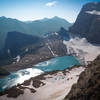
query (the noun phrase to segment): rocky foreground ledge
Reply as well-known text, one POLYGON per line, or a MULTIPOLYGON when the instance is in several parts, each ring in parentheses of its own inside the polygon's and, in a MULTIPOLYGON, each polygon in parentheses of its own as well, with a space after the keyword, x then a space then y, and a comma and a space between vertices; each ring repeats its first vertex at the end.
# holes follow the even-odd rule
MULTIPOLYGON (((100 56, 98 56, 92 63, 88 65, 84 72, 80 74, 79 79, 77 83, 78 84, 73 85, 71 90, 67 96, 66 96, 64 100, 100 100, 100 56)), ((67 95, 67 92, 66 93, 67 95)))
POLYGON ((22 84, 20 84, 9 89, 1 93, 0 94, 0 100, 60 100, 64 98, 66 94, 67 93, 69 92, 73 84, 76 83, 81 72, 84 71, 85 68, 81 66, 80 67, 78 66, 74 66, 74 67, 67 69, 66 69, 62 71, 55 71, 46 73, 30 79, 26 81, 22 84))

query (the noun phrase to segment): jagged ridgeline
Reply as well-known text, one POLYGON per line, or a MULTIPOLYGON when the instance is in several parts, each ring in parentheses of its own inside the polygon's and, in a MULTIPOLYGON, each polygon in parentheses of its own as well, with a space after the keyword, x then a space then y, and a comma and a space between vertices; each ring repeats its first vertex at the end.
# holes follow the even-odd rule
POLYGON ((46 18, 42 20, 38 20, 29 22, 22 22, 18 20, 4 17, 0 17, 0 49, 3 48, 5 43, 6 37, 9 31, 10 32, 15 31, 23 33, 26 33, 32 35, 40 36, 40 37, 44 35, 46 33, 50 32, 54 32, 58 31, 61 27, 65 27, 63 28, 68 29, 69 26, 71 26, 71 24, 65 20, 61 18, 57 17, 54 17, 50 19, 46 18))

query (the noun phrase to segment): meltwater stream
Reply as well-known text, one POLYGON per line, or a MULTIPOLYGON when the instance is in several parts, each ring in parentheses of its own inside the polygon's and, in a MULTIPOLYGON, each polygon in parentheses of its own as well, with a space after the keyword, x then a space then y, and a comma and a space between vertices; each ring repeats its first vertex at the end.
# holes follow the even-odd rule
POLYGON ((5 90, 6 89, 7 89, 15 85, 23 83, 24 81, 30 79, 32 77, 34 77, 41 74, 45 72, 48 72, 56 70, 63 70, 67 68, 71 67, 75 65, 80 65, 80 63, 74 58, 76 57, 70 56, 64 56, 62 57, 58 57, 51 59, 47 61, 45 61, 35 65, 35 67, 31 68, 29 68, 17 71, 18 72, 13 72, 6 78, 0 79, 0 92, 5 90))

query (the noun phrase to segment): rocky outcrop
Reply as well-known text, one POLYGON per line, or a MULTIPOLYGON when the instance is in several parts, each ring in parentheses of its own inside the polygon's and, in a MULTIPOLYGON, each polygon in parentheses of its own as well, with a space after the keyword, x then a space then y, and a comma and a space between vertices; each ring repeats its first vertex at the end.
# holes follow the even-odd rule
POLYGON ((99 44, 100 42, 100 2, 95 3, 94 1, 93 3, 89 3, 83 6, 83 7, 76 20, 76 21, 72 27, 70 27, 69 31, 74 34, 77 34, 83 37, 86 37, 88 41, 92 43, 96 43, 99 44))
POLYGON ((77 83, 78 84, 73 85, 71 90, 69 94, 66 96, 64 100, 100 100, 100 56, 99 56, 90 64, 89 64, 85 71, 81 73, 80 77, 79 75, 79 79, 77 83))
POLYGON ((9 75, 10 73, 6 70, 2 68, 0 68, 0 75, 1 77, 9 75))

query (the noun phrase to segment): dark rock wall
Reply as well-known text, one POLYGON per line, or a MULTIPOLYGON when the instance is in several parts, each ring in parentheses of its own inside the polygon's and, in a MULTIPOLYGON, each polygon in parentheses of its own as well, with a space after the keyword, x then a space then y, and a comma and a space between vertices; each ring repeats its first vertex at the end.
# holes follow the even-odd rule
POLYGON ((89 42, 94 43, 95 43, 99 44, 100 42, 100 15, 98 14, 91 14, 86 12, 89 11, 96 11, 100 12, 100 2, 96 3, 89 3, 85 5, 84 5, 77 18, 76 21, 72 27, 70 27, 69 31, 73 33, 73 34, 77 34, 83 37, 86 37, 87 38, 89 42))

